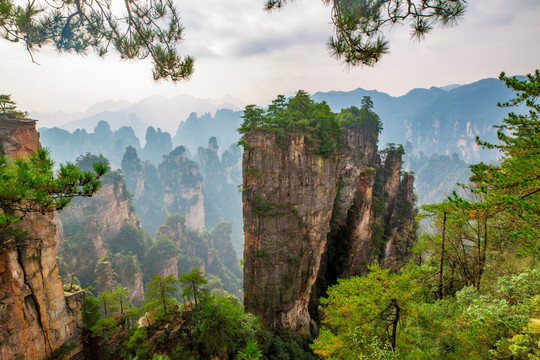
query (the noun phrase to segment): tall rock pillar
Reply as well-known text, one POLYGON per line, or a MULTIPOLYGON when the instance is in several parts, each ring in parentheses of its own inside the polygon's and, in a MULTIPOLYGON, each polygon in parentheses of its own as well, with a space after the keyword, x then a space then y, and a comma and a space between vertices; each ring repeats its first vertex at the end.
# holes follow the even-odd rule
MULTIPOLYGON (((63 345, 72 348, 72 359, 82 355, 81 322, 80 307, 84 299, 84 292, 72 294, 64 293, 62 283, 58 275, 55 247, 56 243, 56 227, 53 213, 43 215, 34 213, 28 215, 18 224, 20 229, 28 233, 21 239, 7 238, 0 239, 0 359, 49 359, 54 351, 63 345)), ((39 137, 33 120, 0 119, 0 154, 14 158, 24 157, 40 148, 39 137)))

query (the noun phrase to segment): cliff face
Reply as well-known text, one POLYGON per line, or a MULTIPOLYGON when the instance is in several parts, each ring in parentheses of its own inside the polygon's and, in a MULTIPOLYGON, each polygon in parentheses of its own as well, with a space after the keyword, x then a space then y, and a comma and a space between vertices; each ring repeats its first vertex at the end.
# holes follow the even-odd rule
POLYGON ((376 133, 365 130, 344 128, 343 149, 327 157, 318 156, 314 146, 305 141, 304 134, 291 134, 277 144, 275 133, 254 130, 245 134, 246 147, 243 158, 243 198, 245 243, 244 252, 244 281, 245 303, 248 310, 263 317, 264 322, 273 329, 290 329, 293 333, 308 334, 316 325, 318 300, 328 286, 336 282, 338 277, 365 273, 369 264, 376 262, 390 266, 407 255, 413 241, 404 228, 412 230, 413 218, 412 203, 413 175, 401 176, 401 149, 388 149, 382 161, 378 153, 376 133))
MULTIPOLYGON (((231 237, 232 230, 230 222, 220 222, 207 231, 200 231, 187 228, 184 216, 175 215, 168 217, 166 221, 159 229, 157 235, 157 254, 161 253, 159 262, 152 261, 152 274, 157 273, 162 276, 171 275, 177 277, 179 273, 190 272, 193 267, 198 267, 211 279, 217 280, 211 285, 218 290, 223 290, 241 296, 241 271, 236 253, 233 248, 231 237)), ((151 254, 150 257, 158 257, 151 254)))
POLYGON ((60 216, 64 230, 64 239, 59 243, 58 254, 65 265, 66 273, 61 275, 70 278, 69 273, 74 273, 79 280, 83 288, 91 285, 96 287, 99 291, 112 290, 116 284, 124 286, 129 290, 131 300, 135 303, 142 301, 143 286, 141 270, 137 256, 141 258, 144 251, 144 242, 139 220, 136 218, 133 207, 130 202, 131 196, 128 192, 122 177, 118 172, 111 172, 102 179, 102 187, 92 198, 80 198, 73 200, 69 207, 62 211, 60 216), (126 253, 131 252, 136 255, 115 256, 122 251, 126 253))
POLYGON ((313 286, 319 277, 323 257, 327 250, 327 241, 338 180, 338 160, 331 157, 325 159, 315 154, 314 149, 305 143, 303 135, 290 135, 286 148, 277 146, 274 134, 255 131, 245 135, 248 146, 244 151, 243 186, 244 232, 245 236, 244 259, 244 284, 245 304, 248 310, 262 316, 265 323, 274 329, 286 328, 299 333, 309 333, 311 318, 308 308, 313 286))
POLYGON ((241 198, 238 193, 237 187, 241 182, 241 151, 240 147, 234 144, 224 151, 220 159, 218 153, 219 149, 216 137, 210 137, 207 148, 198 147, 196 158, 204 180, 203 182, 205 214, 205 226, 209 228, 221 221, 227 221, 231 222, 232 228, 232 239, 234 247, 239 255, 242 251, 243 238, 242 223, 242 207, 241 198))
POLYGON ((204 198, 202 179, 197 164, 186 158, 185 149, 180 146, 162 157, 162 161, 157 168, 150 162, 141 162, 134 147, 127 147, 122 162, 122 169, 129 191, 135 195, 133 199, 144 228, 153 234, 157 231, 167 215, 180 214, 185 216, 187 225, 191 228, 204 229, 205 223, 204 198))
MULTIPOLYGON (((53 214, 31 214, 19 223, 21 230, 28 232, 23 239, 0 248, 0 359, 45 359, 51 357, 52 353, 62 345, 74 344, 73 356, 82 352, 80 325, 81 321, 80 307, 84 298, 84 292, 72 294, 64 293, 62 283, 58 275, 55 246, 56 225, 53 214)), ((15 158, 22 157, 36 150, 40 145, 34 121, 0 121, 0 153, 15 158)))
POLYGON ((123 178, 118 174, 114 172, 105 176, 102 182, 102 188, 92 198, 80 198, 76 199, 63 211, 62 216, 71 218, 80 222, 84 222, 88 220, 95 220, 100 229, 101 236, 105 238, 112 238, 116 236, 124 225, 129 224, 135 227, 140 227, 139 221, 136 217, 133 209, 130 205, 130 196, 125 185, 123 178), (91 217, 95 214, 99 214, 99 216, 91 217))
POLYGON ((185 151, 183 147, 178 147, 167 156, 163 156, 163 162, 159 165, 158 170, 163 186, 163 197, 166 215, 173 214, 184 214, 187 226, 194 229, 204 229, 204 200, 202 179, 197 164, 186 159, 185 151))

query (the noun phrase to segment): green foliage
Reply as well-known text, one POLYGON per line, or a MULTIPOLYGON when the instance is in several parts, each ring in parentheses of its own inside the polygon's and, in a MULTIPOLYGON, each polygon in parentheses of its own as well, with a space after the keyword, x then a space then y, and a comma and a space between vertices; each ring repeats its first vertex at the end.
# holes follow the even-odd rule
POLYGON ((132 253, 137 256, 138 259, 143 259, 144 254, 145 250, 145 245, 143 232, 130 224, 126 223, 122 227, 116 236, 108 242, 108 246, 112 254, 121 253, 125 253, 127 254, 132 253))
POLYGON ((372 266, 367 276, 363 277, 358 276, 339 280, 337 285, 328 288, 328 298, 321 298, 321 304, 325 315, 322 328, 312 347, 315 353, 323 356, 327 359, 346 359, 368 357, 373 353, 387 354, 392 357, 401 341, 397 329, 398 323, 406 319, 413 306, 413 300, 418 290, 416 285, 410 275, 406 273, 399 275, 390 273, 388 269, 384 270, 377 266, 372 266))
POLYGON ((65 343, 53 351, 52 355, 52 359, 55 360, 64 360, 69 359, 69 356, 74 349, 78 347, 76 343, 65 343))
POLYGON ((191 271, 192 272, 180 274, 178 280, 181 285, 182 283, 183 290, 181 294, 183 298, 193 298, 195 302, 195 305, 198 305, 197 296, 199 296, 199 300, 204 291, 203 286, 209 283, 208 282, 202 273, 199 268, 194 267, 191 271))
POLYGON ((100 306, 98 300, 91 296, 87 296, 82 306, 81 310, 83 323, 85 327, 89 329, 93 327, 100 318, 100 306))
POLYGON ((317 147, 316 149, 317 153, 323 156, 327 156, 336 151, 340 147, 341 132, 341 128, 334 114, 325 102, 317 103, 312 100, 307 92, 299 90, 294 97, 290 98, 286 103, 284 95, 279 95, 268 108, 266 112, 262 109, 252 105, 247 106, 242 117, 244 120, 238 131, 242 135, 239 145, 246 145, 244 136, 249 130, 258 129, 276 133, 276 140, 280 143, 291 133, 300 133, 304 134, 308 142, 314 141, 317 147))
MULTIPOLYGON (((460 197, 455 193, 447 200, 437 204, 423 206, 423 216, 430 216, 433 232, 422 235, 417 246, 418 255, 426 257, 420 266, 409 265, 402 274, 410 274, 418 289, 406 317, 400 320, 400 335, 392 356, 399 358, 430 359, 535 359, 539 357, 538 343, 540 339, 540 284, 538 262, 538 239, 539 207, 538 158, 539 138, 538 114, 540 107, 536 102, 539 95, 540 73, 537 71, 523 80, 499 76, 511 88, 518 92, 515 99, 499 106, 515 106, 523 104, 530 110, 522 116, 510 113, 498 130, 499 144, 494 144, 478 141, 483 146, 501 151, 502 160, 498 165, 481 163, 472 166, 471 184, 466 186, 460 197)), ((321 333, 328 352, 338 349, 342 345, 331 347, 334 333, 321 333)))
MULTIPOLYGON (((331 2, 323 0, 325 4, 332 6, 331 13, 336 35, 330 38, 328 45, 332 55, 351 66, 374 66, 384 54, 389 53, 389 44, 384 35, 387 28, 391 29, 395 24, 408 23, 411 30, 411 38, 422 39, 436 26, 450 26, 456 24, 464 13, 467 5, 467 0, 433 0, 411 1, 390 0, 384 1, 335 1, 331 2)), ((288 0, 265 0, 265 6, 267 10, 280 9, 288 0)))
POLYGON ((146 252, 143 262, 143 268, 145 272, 145 277, 149 278, 151 274, 155 274, 157 271, 157 267, 159 263, 167 260, 177 256, 180 252, 180 250, 176 244, 171 241, 168 237, 159 236, 156 241, 151 243, 146 252))
POLYGON ((265 199, 259 195, 254 195, 252 200, 253 204, 253 209, 256 213, 263 214, 268 212, 272 210, 273 206, 265 199))
POLYGON ((102 155, 94 155, 88 152, 84 155, 81 155, 77 157, 75 161, 76 165, 84 171, 89 171, 93 169, 94 165, 100 163, 104 165, 108 168, 110 168, 110 164, 109 160, 102 155))
POLYGON ((492 144, 478 140, 479 144, 485 147, 499 150, 503 157, 499 165, 479 163, 471 166, 472 175, 470 180, 475 186, 469 187, 471 191, 484 196, 481 203, 477 205, 483 212, 500 215, 504 219, 506 231, 521 244, 520 251, 533 254, 536 258, 540 258, 540 226, 540 162, 540 123, 539 118, 540 106, 537 102, 540 95, 540 71, 536 70, 535 74, 530 74, 523 80, 508 77, 502 72, 499 78, 505 82, 508 87, 516 92, 516 97, 510 101, 499 105, 501 107, 512 107, 524 105, 528 108, 528 113, 520 115, 511 112, 503 121, 503 125, 496 126, 499 144, 492 144))
POLYGON ((30 2, 22 6, 11 0, 0 0, 0 36, 9 41, 22 43, 31 56, 43 46, 51 46, 62 52, 74 52, 78 54, 86 54, 89 50, 103 57, 112 47, 117 51, 122 59, 143 59, 150 57, 154 65, 153 76, 155 80, 170 78, 173 82, 188 79, 193 71, 194 58, 188 56, 182 57, 177 50, 177 46, 182 39, 183 31, 176 8, 171 1, 154 0, 142 2, 128 1, 124 2, 125 14, 120 14, 108 1, 59 1, 54 4, 30 2))
POLYGON ((450 359, 465 357, 469 359, 507 359, 511 358, 528 359, 538 355, 537 343, 540 339, 540 334, 529 330, 531 325, 540 314, 540 309, 538 305, 540 284, 539 279, 540 271, 536 270, 527 270, 520 274, 500 277, 493 292, 482 294, 472 287, 465 287, 457 293, 455 298, 449 298, 433 303, 421 303, 404 327, 405 336, 408 340, 403 349, 409 357, 425 359, 431 358, 450 359))
POLYGON ((97 321, 90 329, 93 336, 101 339, 106 342, 118 329, 118 326, 115 320, 111 317, 100 317, 97 321))
POLYGON ((151 347, 149 342, 148 329, 146 328, 138 328, 133 331, 130 336, 124 343, 125 348, 128 352, 132 353, 137 354, 140 359, 146 359, 151 357, 152 352, 151 347))
POLYGON ((238 354, 236 359, 239 360, 258 360, 262 357, 262 353, 258 346, 257 342, 251 340, 247 342, 245 349, 241 350, 238 354))
POLYGON ((174 298, 178 291, 177 284, 177 280, 171 275, 164 277, 162 277, 156 274, 152 277, 152 281, 146 285, 147 291, 144 295, 145 297, 143 304, 144 308, 155 310, 158 315, 163 315, 167 313, 176 302, 174 298))
POLYGON ((22 112, 17 109, 15 101, 11 100, 11 95, 0 94, 0 120, 9 119, 23 119, 27 118, 28 114, 27 112, 22 112))
POLYGON ((263 355, 270 360, 314 360, 320 358, 312 354, 308 344, 313 340, 309 336, 303 337, 298 335, 294 337, 288 330, 282 330, 276 333, 271 334, 265 344, 262 345, 266 347, 263 355))
POLYGON ((40 148, 38 151, 23 159, 10 160, 4 156, 0 156, 0 208, 3 212, 0 216, 0 236, 13 225, 29 213, 44 213, 57 211, 68 205, 72 198, 80 196, 92 196, 101 186, 99 179, 109 170, 105 164, 94 164, 94 171, 84 171, 71 163, 61 164, 58 171, 54 171, 54 163, 50 158, 49 151, 40 148))
POLYGON ((344 127, 367 130, 367 132, 373 139, 377 139, 378 135, 383 129, 383 125, 378 115, 372 110, 373 104, 369 96, 364 96, 362 102, 362 106, 360 109, 355 106, 341 110, 341 112, 337 114, 337 118, 340 123, 344 127))

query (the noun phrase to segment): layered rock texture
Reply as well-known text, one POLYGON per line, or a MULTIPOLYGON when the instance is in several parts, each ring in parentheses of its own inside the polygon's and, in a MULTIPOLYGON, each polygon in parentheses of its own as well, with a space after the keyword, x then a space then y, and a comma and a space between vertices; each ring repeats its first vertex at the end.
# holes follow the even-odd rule
POLYGON ((294 333, 309 334, 316 325, 318 300, 328 286, 336 282, 338 277, 365 273, 369 264, 378 263, 395 268, 407 258, 414 236, 413 175, 401 174, 402 147, 392 147, 379 154, 377 147, 377 135, 375 131, 344 128, 342 149, 325 157, 316 154, 316 147, 302 134, 290 134, 276 142, 276 133, 262 130, 252 130, 245 134, 246 145, 243 157, 243 199, 245 244, 244 257, 244 282, 245 304, 249 311, 261 315, 265 323, 275 330, 288 329, 294 333))
MULTIPOLYGON (((80 308, 84 299, 84 293, 65 293, 59 276, 56 260, 56 234, 57 228, 53 214, 29 214, 19 223, 20 229, 27 232, 21 239, 3 239, 0 249, 0 359, 46 359, 51 357, 56 350, 63 346, 72 349, 71 356, 76 357, 82 353, 81 328, 81 317, 80 308)), ((39 137, 35 129, 35 121, 23 120, 0 120, 0 153, 13 158, 20 158, 40 148, 39 137)))
POLYGON ((242 154, 241 149, 238 145, 234 144, 224 151, 220 159, 218 143, 216 137, 210 137, 207 148, 201 147, 198 148, 196 158, 203 177, 203 188, 205 196, 205 222, 207 229, 221 221, 227 221, 231 222, 233 244, 238 254, 241 254, 243 241, 242 222, 242 205, 241 198, 237 188, 242 181, 241 168, 242 154))
POLYGON ((169 216, 164 224, 158 230, 156 243, 147 256, 149 260, 149 274, 157 273, 163 276, 170 275, 176 277, 181 273, 190 272, 193 267, 199 267, 210 281, 212 287, 218 290, 223 290, 241 297, 242 293, 241 277, 242 273, 236 253, 233 248, 231 238, 232 230, 230 222, 221 222, 215 225, 211 229, 204 231, 193 230, 186 227, 184 216, 169 216))
POLYGON ((60 215, 63 229, 62 234, 63 239, 59 243, 58 252, 61 263, 62 275, 69 279, 71 273, 77 277, 82 287, 94 286, 98 291, 112 290, 115 286, 120 285, 127 288, 132 302, 139 304, 143 298, 143 285, 140 261, 144 254, 145 246, 140 222, 135 215, 134 208, 123 178, 119 172, 114 171, 107 174, 102 180, 102 187, 92 198, 82 198, 74 199, 68 208, 62 211, 60 215))
POLYGON ((187 226, 196 229, 204 229, 205 223, 203 181, 196 163, 188 159, 184 148, 180 145, 168 154, 163 156, 163 160, 157 168, 149 161, 141 161, 134 147, 127 147, 122 162, 122 168, 128 189, 134 196, 133 200, 135 204, 143 225, 151 234, 155 233, 168 215, 180 214, 185 216, 187 226))

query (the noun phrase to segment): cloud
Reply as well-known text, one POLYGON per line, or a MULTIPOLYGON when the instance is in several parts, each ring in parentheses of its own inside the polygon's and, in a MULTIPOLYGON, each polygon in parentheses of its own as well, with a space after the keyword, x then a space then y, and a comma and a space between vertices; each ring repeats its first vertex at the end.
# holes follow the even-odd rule
POLYGON ((197 57, 241 57, 268 53, 303 44, 320 43, 323 47, 332 29, 328 24, 329 9, 316 0, 296 2, 289 4, 284 10, 270 13, 263 11, 263 0, 245 0, 225 2, 221 0, 210 0, 206 2, 204 9, 192 2, 184 8, 182 17, 186 28, 186 50, 197 57))
POLYGON ((325 40, 324 35, 320 34, 320 31, 308 31, 304 29, 297 29, 293 33, 281 34, 264 34, 261 36, 254 36, 239 42, 235 46, 232 50, 232 55, 240 57, 246 56, 267 54, 300 45, 304 45, 317 44, 324 47, 325 40))

